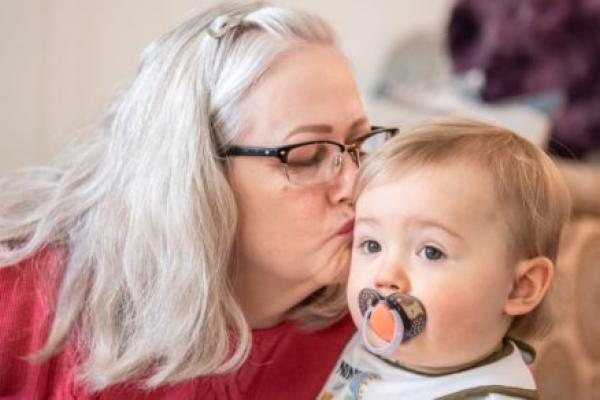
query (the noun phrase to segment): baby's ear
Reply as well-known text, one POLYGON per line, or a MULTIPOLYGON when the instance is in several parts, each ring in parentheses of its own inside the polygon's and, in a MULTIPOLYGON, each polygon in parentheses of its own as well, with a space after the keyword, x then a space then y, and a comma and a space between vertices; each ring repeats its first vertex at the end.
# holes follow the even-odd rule
POLYGON ((545 257, 540 256, 518 262, 513 273, 513 284, 509 294, 503 311, 510 316, 516 316, 525 314, 533 310, 542 300, 550 286, 554 276, 554 266, 551 260, 545 257))

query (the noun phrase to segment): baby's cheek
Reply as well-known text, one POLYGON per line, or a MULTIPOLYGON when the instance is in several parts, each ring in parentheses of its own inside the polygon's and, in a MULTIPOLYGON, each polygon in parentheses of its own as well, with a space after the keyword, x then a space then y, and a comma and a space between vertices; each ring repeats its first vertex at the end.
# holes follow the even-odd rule
POLYGON ((460 342, 468 341, 470 336, 475 333, 477 321, 477 315, 474 315, 473 302, 460 296, 449 296, 446 298, 440 298, 429 302, 425 305, 427 314, 427 326, 428 334, 436 340, 439 345, 455 347, 457 344, 460 348, 460 342))
POLYGON ((368 279, 368 268, 364 264, 360 262, 360 258, 353 252, 351 256, 347 287, 349 291, 353 291, 357 295, 360 290, 365 287, 369 284, 368 279))
POLYGON ((364 270, 361 270, 359 266, 353 263, 351 267, 347 288, 347 299, 349 308, 355 324, 358 326, 362 317, 359 308, 358 300, 360 291, 365 288, 371 287, 367 275, 364 270))

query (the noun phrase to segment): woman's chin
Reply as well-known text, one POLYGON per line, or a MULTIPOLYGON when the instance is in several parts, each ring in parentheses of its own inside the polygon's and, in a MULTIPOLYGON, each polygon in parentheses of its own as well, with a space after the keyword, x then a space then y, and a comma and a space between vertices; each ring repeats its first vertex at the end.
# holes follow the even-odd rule
POLYGON ((345 284, 348 280, 351 255, 350 244, 347 248, 338 248, 328 259, 324 264, 319 264, 323 266, 315 271, 313 277, 316 279, 319 286, 325 286, 339 284, 345 284))

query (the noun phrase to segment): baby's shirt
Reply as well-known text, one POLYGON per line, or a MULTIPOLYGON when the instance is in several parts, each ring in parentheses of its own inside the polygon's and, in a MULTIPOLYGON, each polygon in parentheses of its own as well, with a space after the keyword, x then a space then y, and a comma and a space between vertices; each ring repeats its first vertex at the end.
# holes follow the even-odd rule
POLYGON ((341 399, 345 400, 364 399, 370 400, 381 399, 507 399, 513 398, 530 399, 537 399, 536 386, 532 375, 526 363, 532 360, 533 352, 529 349, 517 347, 517 343, 509 339, 504 339, 503 348, 470 368, 456 372, 440 375, 431 375, 409 370, 394 364, 367 351, 361 343, 359 334, 355 334, 344 350, 335 368, 326 383, 318 398, 320 400, 341 399))

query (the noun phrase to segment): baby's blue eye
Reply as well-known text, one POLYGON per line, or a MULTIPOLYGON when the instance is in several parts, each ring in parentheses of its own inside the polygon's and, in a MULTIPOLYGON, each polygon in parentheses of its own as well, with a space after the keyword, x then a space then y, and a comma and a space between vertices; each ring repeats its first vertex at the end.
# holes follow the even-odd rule
POLYGON ((430 245, 427 245, 422 247, 418 254, 428 260, 432 261, 436 261, 444 257, 445 257, 445 255, 442 251, 435 247, 430 245))
POLYGON ((364 240, 360 245, 360 246, 365 252, 370 253, 377 253, 381 251, 381 246, 378 241, 372 240, 364 240))

